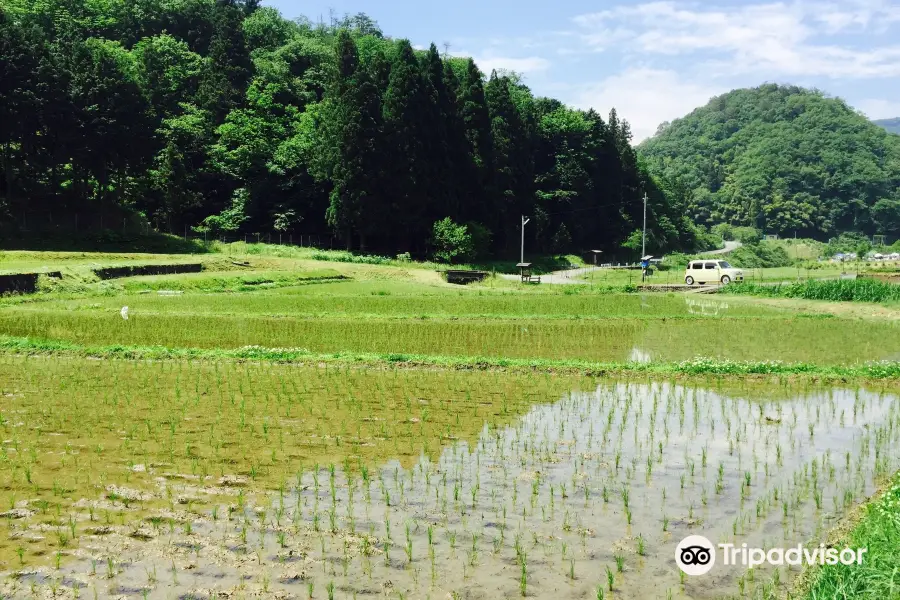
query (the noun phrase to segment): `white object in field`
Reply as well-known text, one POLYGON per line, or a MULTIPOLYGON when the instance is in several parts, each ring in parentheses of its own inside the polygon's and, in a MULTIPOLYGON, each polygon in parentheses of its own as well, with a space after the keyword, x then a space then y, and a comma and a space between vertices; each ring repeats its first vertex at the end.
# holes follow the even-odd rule
POLYGON ((128 310, 129 312, 128 306, 124 306, 120 311, 121 317, 125 320, 129 319, 128 318, 128 310))

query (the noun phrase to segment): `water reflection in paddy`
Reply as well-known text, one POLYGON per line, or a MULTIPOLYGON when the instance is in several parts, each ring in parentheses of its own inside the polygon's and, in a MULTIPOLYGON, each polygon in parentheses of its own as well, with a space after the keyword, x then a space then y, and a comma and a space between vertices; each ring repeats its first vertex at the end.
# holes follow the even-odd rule
MULTIPOLYGON (((170 516, 178 525, 144 525, 143 536, 113 528, 85 550, 96 557, 115 556, 115 576, 107 580, 91 575, 88 559, 72 565, 69 576, 108 595, 146 587, 148 597, 210 597, 218 590, 232 593, 326 597, 330 585, 336 598, 385 596, 414 598, 595 597, 598 585, 614 598, 713 598, 789 582, 789 571, 757 570, 752 577, 740 568, 718 567, 708 576, 680 581, 673 549, 684 536, 698 533, 716 542, 787 547, 820 535, 840 515, 874 489, 880 477, 898 468, 898 398, 891 394, 845 389, 793 389, 782 384, 746 392, 694 389, 672 384, 601 384, 594 392, 571 393, 556 402, 536 405, 512 426, 485 427, 474 445, 452 442, 433 461, 424 456, 409 470, 396 461, 349 474, 337 465, 301 473, 278 493, 254 498, 238 486, 226 502, 203 518, 189 517, 189 532, 176 509, 170 516)), ((203 484, 184 483, 181 494, 203 484)))

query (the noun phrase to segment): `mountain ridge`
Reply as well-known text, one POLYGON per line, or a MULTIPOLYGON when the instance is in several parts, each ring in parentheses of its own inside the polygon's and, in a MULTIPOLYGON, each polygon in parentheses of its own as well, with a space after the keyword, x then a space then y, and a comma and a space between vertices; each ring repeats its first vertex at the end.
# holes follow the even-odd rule
POLYGON ((652 172, 670 187, 681 189, 690 219, 707 227, 719 223, 754 226, 773 234, 825 238, 844 231, 895 234, 900 232, 900 137, 888 134, 883 127, 868 120, 844 101, 821 92, 792 85, 766 84, 753 88, 740 88, 716 97, 684 117, 661 127, 657 134, 637 146, 640 155, 652 172))
POLYGON ((873 120, 872 122, 888 131, 889 133, 900 134, 900 117, 893 118, 873 120))

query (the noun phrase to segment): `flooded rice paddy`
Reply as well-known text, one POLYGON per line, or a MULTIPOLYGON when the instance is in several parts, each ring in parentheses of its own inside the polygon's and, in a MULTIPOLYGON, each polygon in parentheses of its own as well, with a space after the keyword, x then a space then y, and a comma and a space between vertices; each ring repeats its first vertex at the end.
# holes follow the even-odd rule
POLYGON ((700 357, 752 361, 773 360, 833 365, 900 359, 900 327, 897 323, 830 318, 822 315, 801 315, 703 297, 521 295, 436 294, 432 296, 331 296, 320 293, 297 295, 291 288, 263 293, 229 294, 142 295, 31 303, 5 307, 0 313, 0 334, 65 341, 85 345, 159 345, 184 348, 234 348, 256 346, 304 349, 314 353, 351 352, 536 359, 577 359, 601 362, 652 361, 679 361, 700 357), (129 320, 120 318, 122 305, 129 306, 129 320))
MULTIPOLYGON (((559 292, 524 293, 420 286, 405 288, 394 283, 383 285, 373 282, 346 281, 273 289, 261 289, 255 292, 234 294, 188 292, 176 295, 161 295, 156 291, 108 297, 98 296, 40 302, 41 307, 80 311, 117 310, 123 302, 142 313, 280 316, 314 315, 325 316, 338 314, 377 317, 487 317, 508 319, 526 317, 563 318, 630 317, 682 317, 701 312, 697 307, 714 306, 718 315, 735 317, 758 316, 787 316, 786 312, 747 303, 738 304, 712 296, 663 294, 565 294, 566 288, 559 292)), ((131 278, 133 283, 144 278, 131 278)))
POLYGON ((17 596, 190 598, 238 597, 317 598, 707 598, 760 595, 785 588, 792 575, 786 570, 717 567, 706 577, 681 579, 674 560, 675 545, 687 535, 767 547, 795 545, 817 537, 900 466, 900 399, 894 390, 829 388, 783 381, 725 384, 715 379, 680 382, 625 382, 553 376, 219 363, 94 361, 85 359, 1 357, 3 452, 0 473, 5 531, 0 531, 4 594, 17 596))

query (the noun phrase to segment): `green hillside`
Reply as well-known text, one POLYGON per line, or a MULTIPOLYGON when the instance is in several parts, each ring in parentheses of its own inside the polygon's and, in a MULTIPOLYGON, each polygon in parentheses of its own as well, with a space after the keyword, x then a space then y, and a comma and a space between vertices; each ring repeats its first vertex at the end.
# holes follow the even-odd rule
POLYGON ((255 0, 149 0, 118 2, 99 0, 0 0, 0 241, 112 232, 119 236, 158 231, 208 239, 311 239, 319 244, 388 255, 404 254, 447 261, 520 256, 522 214, 532 217, 524 239, 529 253, 551 254, 595 248, 636 258, 642 247, 643 199, 647 194, 648 251, 698 247, 694 227, 637 160, 629 126, 612 111, 606 116, 565 106, 559 101, 535 96, 515 72, 483 73, 472 58, 442 55, 435 44, 420 52, 406 39, 389 37, 364 13, 319 23, 305 18, 290 20, 255 0))
POLYGON ((690 216, 702 224, 726 223, 756 226, 769 233, 822 239, 842 231, 894 234, 900 233, 900 138, 889 134, 838 99, 798 87, 769 84, 751 89, 739 89, 712 99, 707 105, 670 124, 664 124, 654 137, 640 144, 639 151, 651 169, 672 187, 681 188, 690 216))
POLYGON ((882 127, 886 130, 891 133, 900 134, 900 117, 895 118, 876 120, 872 122, 882 127))

